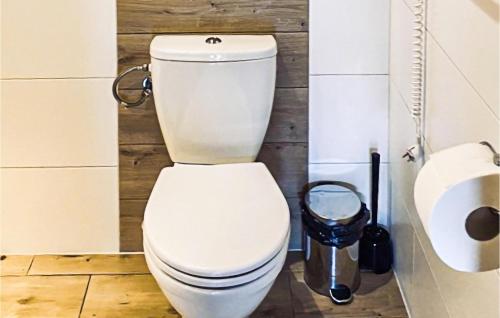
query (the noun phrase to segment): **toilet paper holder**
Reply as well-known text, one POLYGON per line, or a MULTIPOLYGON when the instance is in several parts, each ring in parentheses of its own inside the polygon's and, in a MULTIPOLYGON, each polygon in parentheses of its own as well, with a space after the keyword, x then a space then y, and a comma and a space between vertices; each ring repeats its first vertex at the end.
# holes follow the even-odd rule
POLYGON ((498 153, 492 145, 487 141, 483 141, 479 142, 481 145, 485 145, 486 146, 492 151, 493 155, 493 162, 496 166, 500 166, 500 153, 498 153))
POLYGON ((481 272, 500 269, 499 256, 499 250, 500 238, 498 225, 500 221, 499 188, 500 165, 499 155, 491 144, 485 141, 478 142, 461 144, 431 154, 425 164, 420 170, 416 179, 414 187, 414 196, 416 211, 432 244, 433 249, 442 261, 454 270, 465 272, 481 272))

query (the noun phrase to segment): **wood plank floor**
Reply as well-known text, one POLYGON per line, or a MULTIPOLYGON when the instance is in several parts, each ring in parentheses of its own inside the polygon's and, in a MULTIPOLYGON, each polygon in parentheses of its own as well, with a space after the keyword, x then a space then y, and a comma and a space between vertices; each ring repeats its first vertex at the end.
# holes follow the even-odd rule
MULTIPOLYGON (((113 318, 117 317, 152 318, 171 318, 180 316, 164 297, 153 278, 148 271, 143 256, 139 254, 127 255, 23 256, 2 256, 0 264, 1 271, 0 284, 0 318, 45 318, 49 317, 74 318, 113 318)), ((392 273, 384 275, 362 274, 362 284, 351 304, 344 306, 333 305, 330 300, 311 291, 304 282, 302 255, 296 252, 291 252, 283 269, 267 297, 251 318, 373 318, 377 317, 398 318, 408 318, 398 287, 392 273)))

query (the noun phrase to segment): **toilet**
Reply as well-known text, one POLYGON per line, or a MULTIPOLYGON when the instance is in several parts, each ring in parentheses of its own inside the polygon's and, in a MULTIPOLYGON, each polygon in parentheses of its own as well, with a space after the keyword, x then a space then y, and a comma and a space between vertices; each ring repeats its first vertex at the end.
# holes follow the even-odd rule
POLYGON ((277 45, 273 37, 268 35, 225 35, 213 36, 191 35, 162 35, 154 38, 150 46, 152 83, 157 114, 164 139, 174 166, 164 168, 159 175, 146 206, 143 225, 144 254, 150 271, 172 306, 185 318, 246 318, 257 308, 271 288, 285 261, 290 233, 289 207, 276 182, 264 164, 254 162, 262 144, 269 123, 275 86, 277 45))

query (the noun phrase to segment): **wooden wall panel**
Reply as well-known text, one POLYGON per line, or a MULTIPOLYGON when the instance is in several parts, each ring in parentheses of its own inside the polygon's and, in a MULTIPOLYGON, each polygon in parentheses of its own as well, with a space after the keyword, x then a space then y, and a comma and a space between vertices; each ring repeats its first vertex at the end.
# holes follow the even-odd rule
MULTIPOLYGON (((307 0, 215 0, 211 1, 193 0, 118 0, 118 67, 120 72, 129 67, 149 62, 149 43, 156 34, 169 33, 269 33, 274 35, 278 42, 277 73, 277 86, 270 124, 258 159, 267 165, 286 197, 292 212, 294 236, 300 235, 300 209, 298 203, 301 190, 307 179, 308 99, 308 65, 307 0)), ((145 206, 151 190, 161 169, 172 164, 163 140, 156 115, 152 97, 146 104, 134 109, 120 108, 119 116, 121 225, 121 251, 142 251, 142 234, 141 225, 145 206)), ((122 94, 132 97, 139 92, 140 76, 132 77, 120 86, 122 94)), ((296 248, 300 243, 300 237, 294 237, 292 245, 296 248)))
POLYGON ((271 173, 276 180, 282 191, 287 198, 300 196, 304 185, 307 181, 307 165, 303 164, 307 162, 308 151, 306 143, 264 143, 257 160, 266 164, 271 173))
POLYGON ((147 199, 138 200, 122 199, 120 202, 120 250, 123 252, 130 252, 143 251, 142 223, 145 209, 147 203, 147 199))
POLYGON ((307 0, 184 0, 117 0, 118 18, 118 33, 197 33, 202 32, 206 33, 221 32, 231 33, 246 32, 267 32, 286 31, 290 32, 307 31, 308 5, 307 0))
MULTIPOLYGON (((129 108, 120 107, 119 112, 119 145, 125 145, 150 144, 164 144, 164 143, 157 117, 153 97, 151 97, 141 107, 129 108)), ((136 91, 129 90, 119 92, 127 98, 135 98, 140 95, 140 91, 136 91)))
POLYGON ((119 175, 120 195, 120 199, 147 199, 162 168, 167 166, 171 166, 172 162, 164 145, 121 145, 119 157, 120 171, 119 175))
POLYGON ((275 92, 274 104, 269 126, 265 138, 265 142, 300 142, 307 143, 308 139, 308 88, 278 88, 275 92))

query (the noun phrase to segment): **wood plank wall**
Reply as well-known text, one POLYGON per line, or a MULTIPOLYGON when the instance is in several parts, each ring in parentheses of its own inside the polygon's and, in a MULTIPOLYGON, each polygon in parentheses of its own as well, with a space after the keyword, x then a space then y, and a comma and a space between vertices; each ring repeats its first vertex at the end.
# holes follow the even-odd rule
MULTIPOLYGON (((297 247, 300 241, 300 212, 298 206, 301 189, 307 180, 308 100, 308 0, 117 0, 119 72, 129 67, 149 62, 149 43, 156 34, 189 33, 218 33, 273 34, 278 41, 278 71, 274 106, 270 125, 258 160, 264 162, 278 182, 288 201, 292 211, 293 231, 292 246, 297 247)), ((142 251, 142 236, 141 225, 144 209, 151 190, 161 169, 172 164, 165 146, 157 120, 152 98, 143 106, 133 109, 120 108, 119 119, 120 166, 120 194, 121 214, 120 219, 121 251, 142 251)), ((135 97, 140 86, 139 78, 132 78, 122 85, 123 93, 135 97)))

